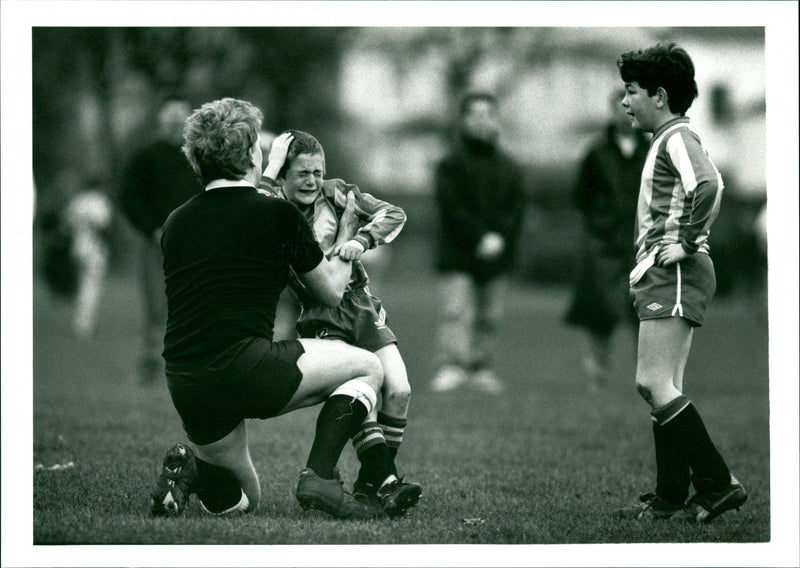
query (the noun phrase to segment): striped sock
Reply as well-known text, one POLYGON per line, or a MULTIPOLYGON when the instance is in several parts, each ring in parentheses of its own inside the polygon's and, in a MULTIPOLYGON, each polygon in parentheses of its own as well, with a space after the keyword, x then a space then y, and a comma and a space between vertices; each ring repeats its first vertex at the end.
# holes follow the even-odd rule
POLYGON ((407 418, 394 417, 378 411, 377 419, 379 424, 382 429, 392 460, 395 460, 403 439, 404 431, 407 424, 407 418))
POLYGON ((377 422, 363 422, 360 429, 353 438, 352 442, 361 466, 358 476, 357 485, 370 484, 377 488, 389 475, 393 474, 392 462, 383 431, 377 422))

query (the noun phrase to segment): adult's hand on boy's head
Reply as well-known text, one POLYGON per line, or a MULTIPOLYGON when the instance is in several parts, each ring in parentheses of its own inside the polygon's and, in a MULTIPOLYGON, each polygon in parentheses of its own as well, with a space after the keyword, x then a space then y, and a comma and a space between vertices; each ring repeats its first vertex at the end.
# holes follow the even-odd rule
POLYGON ((268 164, 263 173, 272 179, 276 179, 279 171, 284 165, 290 144, 293 140, 293 135, 289 132, 284 132, 275 138, 272 144, 268 158, 268 164))

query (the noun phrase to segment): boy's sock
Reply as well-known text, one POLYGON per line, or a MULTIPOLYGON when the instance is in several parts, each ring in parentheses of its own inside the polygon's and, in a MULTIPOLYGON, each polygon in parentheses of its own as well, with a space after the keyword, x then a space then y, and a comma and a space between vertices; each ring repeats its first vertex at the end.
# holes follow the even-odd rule
POLYGON ((394 462, 402 442, 405 428, 407 424, 407 418, 394 417, 378 411, 377 419, 379 424, 382 429, 389 451, 392 462, 393 472, 397 476, 397 471, 394 462))
POLYGON ((710 438, 702 419, 693 404, 691 402, 674 418, 675 426, 685 446, 687 456, 692 472, 692 482, 697 492, 704 493, 710 491, 720 491, 728 487, 730 483, 731 475, 727 465, 710 438))
POLYGON ((355 486, 363 486, 368 485, 377 490, 382 482, 390 475, 394 474, 392 459, 382 430, 378 422, 364 422, 353 438, 353 445, 361 465, 355 486))
POLYGON ((315 437, 306 466, 323 479, 334 479, 333 471, 347 442, 358 430, 368 412, 367 408, 360 400, 355 397, 334 392, 327 400, 321 410, 317 420, 315 437))
POLYGON ((682 504, 687 500, 691 478, 689 462, 687 452, 679 431, 674 425, 674 419, 689 403, 688 398, 681 395, 667 404, 652 411, 653 427, 657 473, 656 495, 673 504, 682 504))

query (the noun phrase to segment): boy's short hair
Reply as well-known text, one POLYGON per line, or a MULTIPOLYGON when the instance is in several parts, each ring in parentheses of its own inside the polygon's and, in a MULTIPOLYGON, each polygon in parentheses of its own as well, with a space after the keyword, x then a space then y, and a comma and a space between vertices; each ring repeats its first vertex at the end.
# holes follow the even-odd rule
POLYGON ((296 157, 302 154, 320 154, 323 159, 323 175, 325 172, 325 155, 323 147, 317 139, 309 133, 298 130, 287 130, 294 137, 288 148, 286 158, 283 165, 277 175, 279 179, 284 178, 287 171, 296 157))
POLYGON ((242 179, 249 168, 253 166, 251 151, 256 142, 263 118, 262 112, 248 101, 229 98, 225 98, 201 105, 187 120, 184 129, 184 143, 182 150, 204 185, 215 179, 242 179))
POLYGON ((673 43, 664 44, 660 43, 647 49, 623 53, 617 63, 623 82, 636 82, 652 97, 656 92, 658 87, 664 88, 668 95, 668 104, 671 112, 684 115, 699 93, 695 79, 695 68, 687 51, 673 43))
POLYGON ((496 108, 497 104, 497 99, 494 94, 487 91, 471 91, 464 94, 459 101, 459 117, 463 117, 470 109, 471 105, 475 102, 482 101, 487 102, 496 108))

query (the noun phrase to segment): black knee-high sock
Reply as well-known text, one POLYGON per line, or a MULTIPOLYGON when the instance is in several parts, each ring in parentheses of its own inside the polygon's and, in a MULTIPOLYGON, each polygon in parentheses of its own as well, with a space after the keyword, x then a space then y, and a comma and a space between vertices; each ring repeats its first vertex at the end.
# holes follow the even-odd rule
POLYGON ((685 455, 681 450, 679 442, 673 429, 669 428, 669 425, 661 426, 654 422, 653 428, 657 474, 656 494, 670 503, 677 504, 684 503, 688 496, 690 481, 690 467, 685 455))
POLYGON ((197 469, 197 477, 194 488, 197 495, 207 510, 213 513, 219 513, 237 505, 242 497, 242 490, 239 482, 231 471, 198 458, 195 458, 197 469))
POLYGON ((311 469, 319 476, 325 479, 330 479, 334 477, 333 470, 347 441, 356 433, 367 414, 366 406, 353 397, 345 395, 335 395, 328 398, 321 410, 317 420, 315 437, 306 466, 311 469))
POLYGON ((691 480, 689 460, 679 430, 674 427, 675 416, 688 404, 688 398, 680 396, 669 403, 652 411, 657 477, 656 494, 666 501, 675 504, 682 504, 687 499, 691 480))
POLYGON ((699 414, 693 404, 691 402, 674 418, 675 428, 679 431, 679 435, 686 445, 686 451, 692 471, 692 482, 697 492, 719 491, 726 488, 730 483, 730 472, 726 463, 712 441, 699 414))

